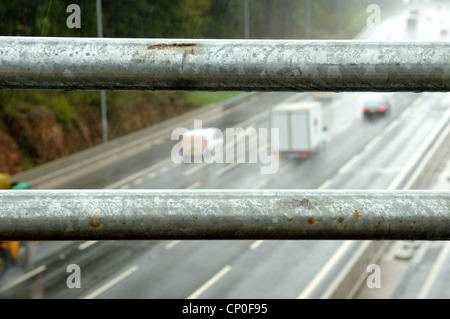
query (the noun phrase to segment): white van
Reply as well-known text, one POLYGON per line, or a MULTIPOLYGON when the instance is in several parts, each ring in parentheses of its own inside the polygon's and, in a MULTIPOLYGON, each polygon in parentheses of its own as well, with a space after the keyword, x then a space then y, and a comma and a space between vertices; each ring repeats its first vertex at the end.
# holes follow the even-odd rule
POLYGON ((222 133, 219 129, 213 128, 207 128, 203 129, 192 130, 188 131, 183 134, 183 140, 181 141, 181 145, 183 152, 183 156, 186 158, 190 158, 195 155, 199 156, 203 155, 205 150, 209 152, 209 154, 217 147, 223 148, 223 138, 222 133))
POLYGON ((272 109, 270 121, 271 127, 279 129, 279 158, 286 157, 308 158, 313 153, 318 152, 325 142, 325 135, 323 132, 327 129, 323 126, 322 111, 321 103, 312 101, 305 101, 303 102, 293 103, 293 102, 281 104, 272 109))

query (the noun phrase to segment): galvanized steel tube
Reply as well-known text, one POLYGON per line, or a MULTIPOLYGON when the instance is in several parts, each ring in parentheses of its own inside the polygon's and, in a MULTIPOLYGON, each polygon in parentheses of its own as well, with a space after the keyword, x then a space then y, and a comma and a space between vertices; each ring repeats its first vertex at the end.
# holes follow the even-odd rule
POLYGON ((165 39, 57 38, 23 37, 0 37, 0 89, 102 90, 112 90, 239 91, 450 91, 450 42, 373 42, 353 40, 334 41, 288 40, 229 40, 165 39))
POLYGON ((125 239, 386 239, 445 240, 450 239, 450 191, 399 190, 393 191, 353 190, 34 190, 12 191, 0 191, 0 240, 38 240, 125 239))

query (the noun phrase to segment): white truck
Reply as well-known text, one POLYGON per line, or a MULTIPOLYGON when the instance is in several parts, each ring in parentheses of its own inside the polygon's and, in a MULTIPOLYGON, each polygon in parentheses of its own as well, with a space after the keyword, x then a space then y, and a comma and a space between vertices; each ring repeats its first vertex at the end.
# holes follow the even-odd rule
POLYGON ((272 109, 270 117, 270 127, 279 129, 279 158, 286 157, 308 158, 313 153, 318 152, 325 142, 325 136, 324 132, 326 129, 323 124, 322 111, 322 106, 320 102, 312 101, 306 101, 302 102, 292 102, 281 104, 272 109))

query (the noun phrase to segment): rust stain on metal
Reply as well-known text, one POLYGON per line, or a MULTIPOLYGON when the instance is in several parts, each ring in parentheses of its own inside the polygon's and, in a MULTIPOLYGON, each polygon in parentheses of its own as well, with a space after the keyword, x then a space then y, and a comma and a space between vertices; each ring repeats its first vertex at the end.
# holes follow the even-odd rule
POLYGON ((293 219, 290 217, 288 219, 289 222, 292 222, 293 219))
POLYGON ((338 220, 339 223, 341 223, 345 220, 341 217, 339 217, 338 220))
POLYGON ((353 214, 354 218, 359 218, 360 216, 360 214, 356 209, 353 214))
MULTIPOLYGON (((179 51, 175 49, 185 49, 184 54, 188 55, 193 55, 195 54, 195 50, 193 48, 189 49, 191 47, 197 46, 197 44, 195 43, 161 43, 163 44, 158 44, 148 45, 147 48, 149 50, 156 50, 169 49, 167 50, 173 49, 177 51, 171 51, 174 52, 179 52, 179 51)), ((164 63, 168 64, 171 62, 167 59, 164 63)))
POLYGON ((410 228, 412 231, 414 228, 414 226, 411 225, 410 228))
POLYGON ((193 49, 185 49, 191 47, 198 45, 194 43, 172 43, 170 44, 156 44, 147 46, 147 49, 150 50, 170 49, 173 48, 177 49, 178 48, 185 48, 184 53, 187 54, 193 55, 195 54, 195 50, 193 49))
POLYGON ((343 227, 345 230, 348 226, 349 225, 343 225, 343 227))
POLYGON ((301 207, 309 209, 313 209, 316 207, 314 206, 323 205, 323 202, 319 200, 313 199, 304 198, 302 199, 292 199, 284 201, 282 201, 282 204, 289 205, 291 205, 295 207, 301 207))
POLYGON ((147 48, 148 49, 158 49, 182 47, 190 47, 198 45, 194 43, 169 43, 167 44, 164 43, 160 44, 149 45, 147 48))
POLYGON ((416 224, 416 221, 411 222, 414 224, 416 224))
POLYGON ((378 223, 380 226, 382 222, 380 221, 378 221, 378 223))
POLYGON ((314 218, 310 217, 307 222, 311 225, 314 224, 315 221, 314 218))
POLYGON ((193 219, 198 220, 198 217, 194 216, 193 215, 193 219))
POLYGON ((100 215, 97 213, 89 213, 88 217, 87 217, 89 225, 93 227, 93 228, 97 228, 101 226, 102 224, 100 220, 100 215))
POLYGON ((310 201, 307 199, 305 198, 301 200, 293 199, 294 203, 298 206, 308 206, 310 205, 310 201))

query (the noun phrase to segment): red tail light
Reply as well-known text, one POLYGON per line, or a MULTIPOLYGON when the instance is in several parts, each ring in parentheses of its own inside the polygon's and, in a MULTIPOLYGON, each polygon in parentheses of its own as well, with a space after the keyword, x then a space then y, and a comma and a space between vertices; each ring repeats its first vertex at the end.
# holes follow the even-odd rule
POLYGON ((303 152, 300 154, 301 159, 302 158, 306 158, 307 157, 307 153, 303 152))
POLYGON ((365 114, 368 110, 367 107, 363 107, 362 110, 365 114))
POLYGON ((208 144, 205 140, 203 143, 203 144, 205 148, 208 144))
POLYGON ((0 244, 1 249, 2 248, 6 248, 6 244, 7 243, 3 242, 1 243, 0 244))
POLYGON ((282 158, 282 154, 280 153, 278 153, 277 156, 280 160, 282 158))
POLYGON ((384 106, 380 106, 378 110, 380 111, 378 112, 385 112, 386 110, 386 109, 384 106))

